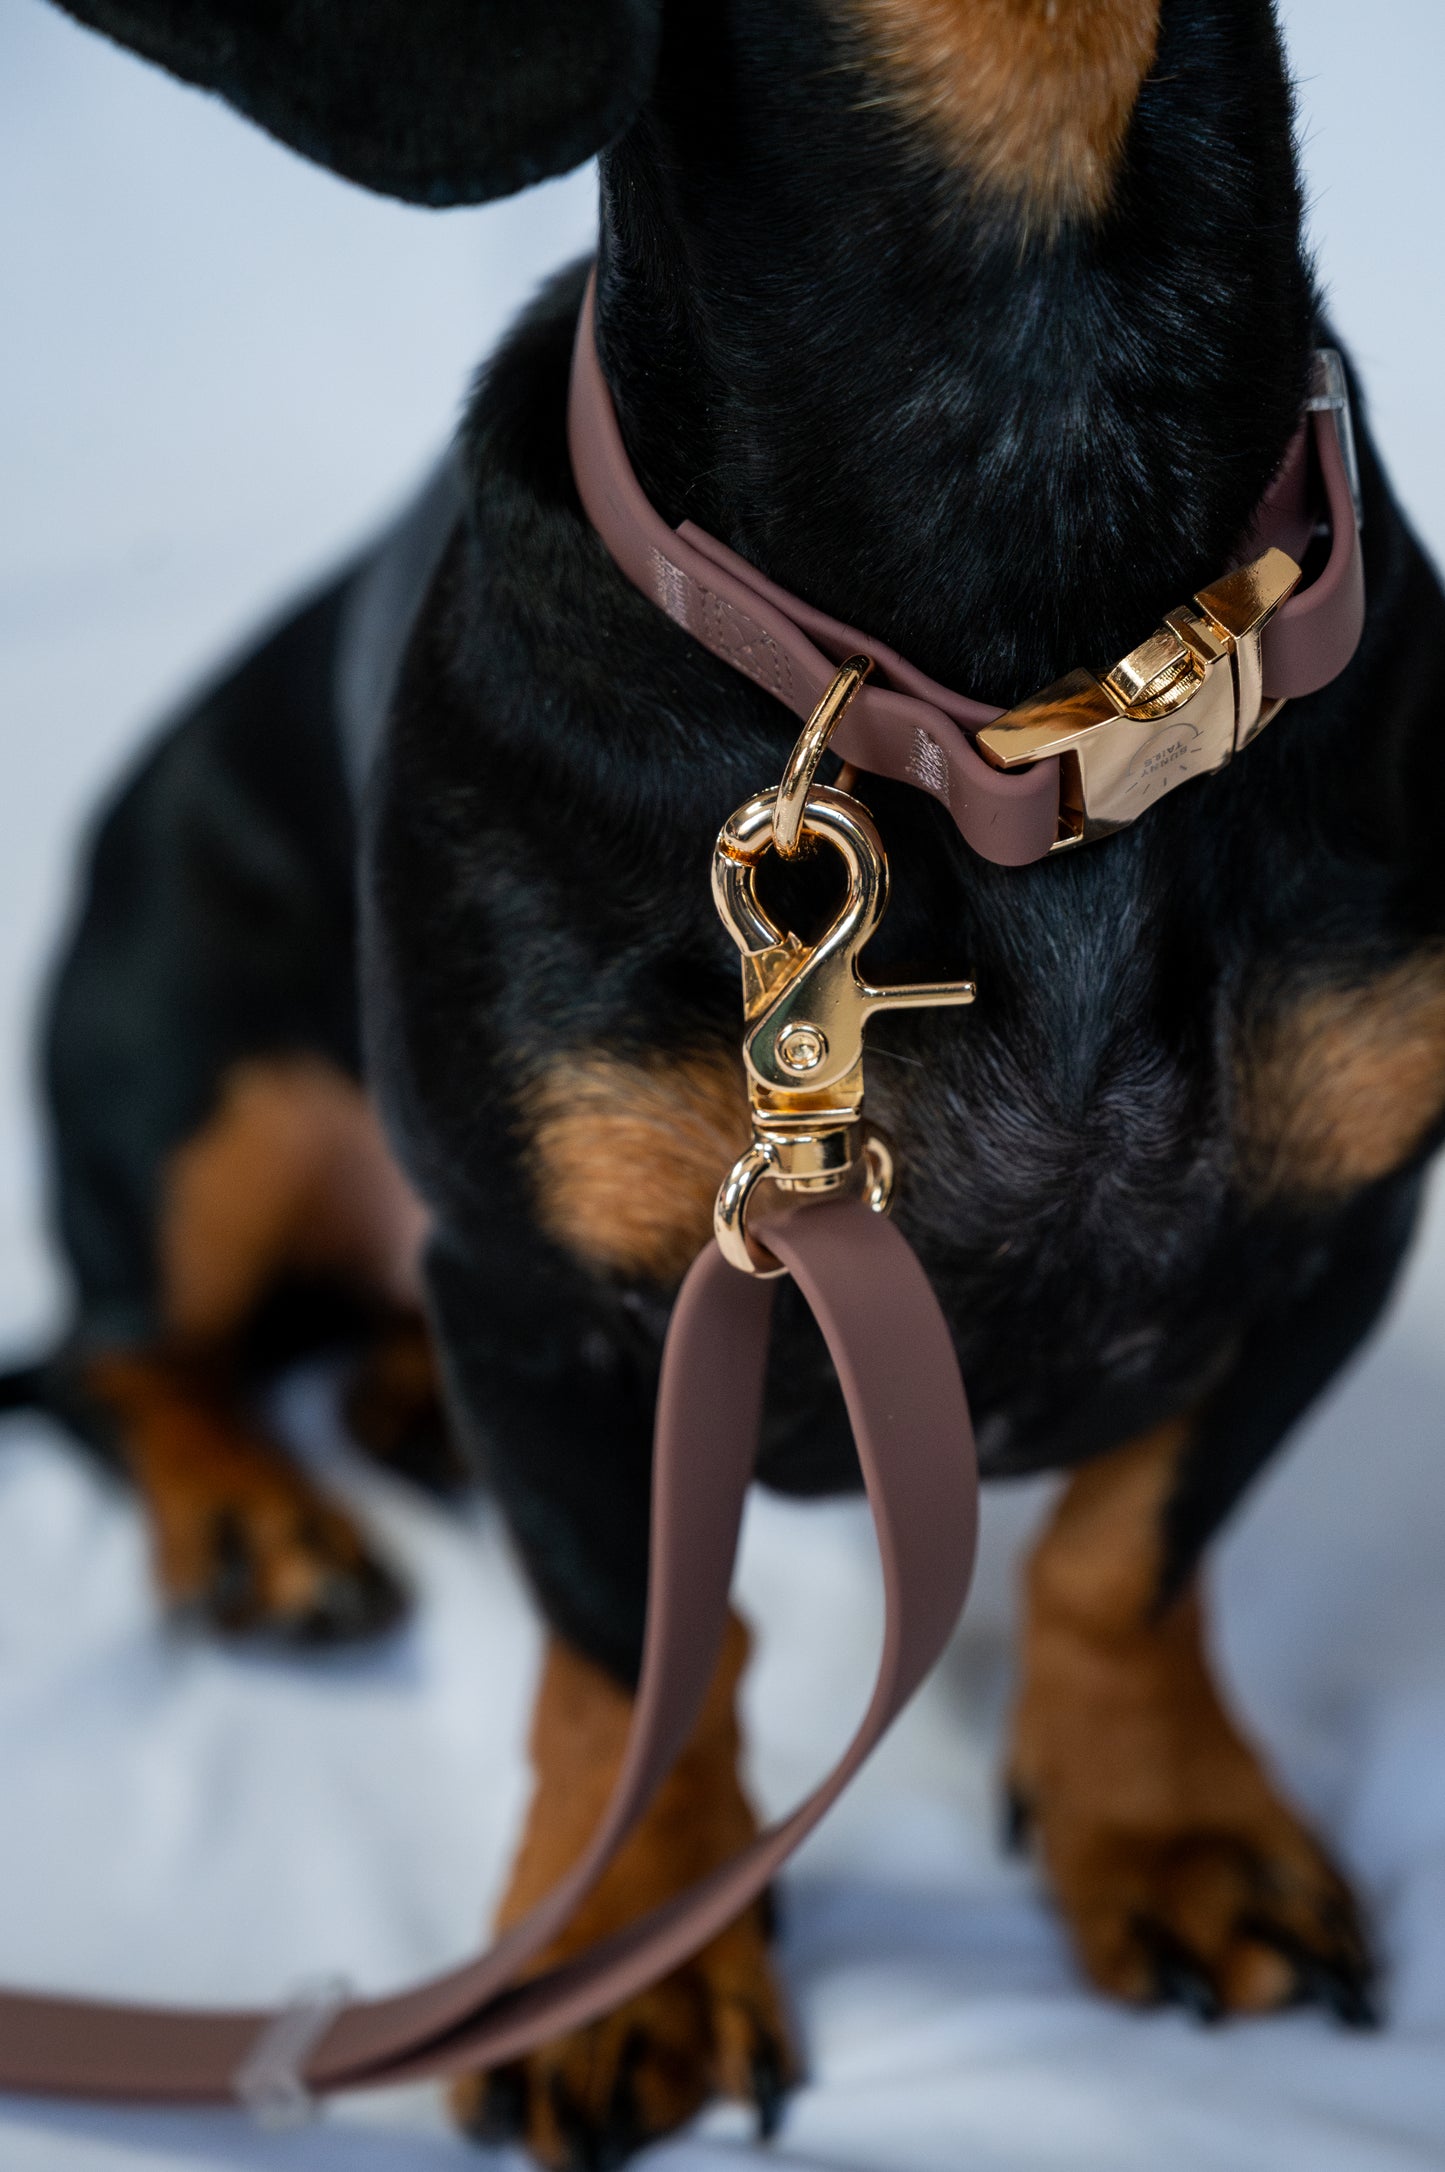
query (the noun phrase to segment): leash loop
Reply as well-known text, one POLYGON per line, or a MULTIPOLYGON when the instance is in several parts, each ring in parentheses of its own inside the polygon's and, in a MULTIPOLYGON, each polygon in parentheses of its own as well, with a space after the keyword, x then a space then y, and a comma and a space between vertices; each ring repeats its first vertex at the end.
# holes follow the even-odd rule
POLYGON ((317 2115, 317 2100, 304 2077, 308 2059, 354 1996, 346 1978, 330 1975, 302 1985, 288 2005, 269 2018, 234 2073, 233 2089, 236 2099, 262 2129, 269 2132, 291 2131, 307 2124, 317 2115))

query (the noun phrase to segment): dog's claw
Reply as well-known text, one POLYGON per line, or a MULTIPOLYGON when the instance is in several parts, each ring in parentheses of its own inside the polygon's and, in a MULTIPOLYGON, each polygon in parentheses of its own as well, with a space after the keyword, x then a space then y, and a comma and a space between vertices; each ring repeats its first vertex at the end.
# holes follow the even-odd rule
POLYGON ((227 1632, 240 1633, 255 1619, 260 1603, 253 1560, 240 1517, 234 1511, 223 1509, 216 1514, 212 1527, 209 1580, 205 1590, 183 1611, 188 1618, 210 1622, 227 1632))
POLYGON ((560 2172, 614 2172, 625 2159, 626 2151, 620 2155, 603 2126, 593 2124, 573 2097, 561 2075, 555 2073, 549 2078, 548 2096, 554 2128, 561 2146, 560 2172))
POLYGON ((1351 1962, 1325 1961, 1316 1970, 1312 1987, 1318 2000, 1345 2026, 1359 2031, 1371 2031, 1381 2027, 1382 2015, 1371 1968, 1351 1962))
POLYGON ((524 2068, 514 2064, 491 2070, 466 2123, 466 2130, 476 2141, 498 2148, 517 2139, 525 2131, 528 2103, 528 2088, 524 2068))
POLYGON ((1297 2001, 1314 2005, 1332 2014, 1343 2026, 1369 2031, 1381 2025, 1373 1964, 1349 1924, 1342 1922, 1329 1926, 1348 1944, 1323 1953, 1312 1950, 1294 1933, 1268 1920, 1251 1919, 1247 1926, 1250 1937, 1280 1953, 1294 1969, 1297 2001))
POLYGON ((1034 1817, 1033 1806, 1023 1791, 1015 1785, 1010 1785, 1005 1789, 1000 1816, 1000 1844, 1004 1854, 1015 1857, 1022 1856, 1028 1851, 1033 1833, 1034 1817))
POLYGON ((787 2092, 787 2083, 778 2047, 769 2039, 757 2046, 751 2063, 750 2080, 751 2096, 757 2115, 759 2141, 767 2141, 773 2138, 780 2126, 787 2092))
POLYGON ((605 2115, 595 2139, 596 2164, 599 2172, 613 2172, 638 2150, 645 2140, 636 2102, 636 2076, 646 2052, 646 2042, 639 2030, 631 2030, 624 2042, 605 2115))
POLYGON ((399 1581, 376 1561, 364 1556, 355 1563, 333 1569, 320 1584, 311 1605, 296 1616, 293 1624, 277 1623, 277 1633, 304 1645, 321 1646, 365 1641, 388 1633, 406 1613, 407 1596, 399 1581))
POLYGON ((1208 2026, 1222 2018, 1222 2003, 1216 1985, 1198 1957, 1183 1942, 1161 1924, 1141 1922, 1137 1934, 1151 1956, 1156 2000, 1178 2006, 1208 2026))
POLYGON ((299 1519, 287 1543, 283 1573, 292 1588, 283 1593, 274 1587, 277 1557, 267 1554, 239 1510, 224 1506, 211 1519, 205 1584, 173 1601, 173 1616, 182 1626, 213 1629, 229 1637, 296 1649, 318 1649, 373 1640, 392 1630, 408 1610, 408 1593, 398 1578, 351 1539, 342 1545, 318 1516, 299 1519))

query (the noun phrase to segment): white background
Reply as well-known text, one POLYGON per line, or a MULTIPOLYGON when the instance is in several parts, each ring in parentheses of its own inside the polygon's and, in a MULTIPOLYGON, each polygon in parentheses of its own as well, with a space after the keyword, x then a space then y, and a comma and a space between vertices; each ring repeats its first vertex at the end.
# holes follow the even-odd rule
MULTIPOLYGON (((587 175, 479 213, 434 215, 384 204, 335 182, 31 0, 0 1, 0 1351, 28 1347, 63 1304, 43 1230, 30 1072, 30 1010, 65 907, 76 830, 116 765, 201 669, 391 507, 449 431, 468 373, 543 271, 587 245, 593 202, 587 175)), ((1391 2028, 1373 2041, 1343 2037, 1314 2014, 1205 2034, 1177 2016, 1123 2017, 1081 1991, 1029 1875, 994 1852, 990 1787, 1014 1546, 1037 1501, 1014 1493, 992 1502, 980 1596, 951 1661, 789 1882, 786 1951, 813 2072, 772 2155, 787 2165, 914 2172, 1396 2172, 1445 2164, 1445 1351, 1445 1211, 1437 1210, 1387 1330, 1254 1499, 1215 1561, 1221 1655, 1238 1699, 1367 1892, 1393 1969, 1391 2028)), ((213 2000, 276 1996, 327 1967, 377 1988, 459 1957, 477 1933, 525 1790, 520 1754, 536 1634, 488 1516, 447 1518, 373 1479, 342 1473, 425 1593, 417 1624, 381 1658, 283 1666, 174 1642, 155 1622, 135 1512, 38 1424, 11 1422, 0 1436, 0 1980, 213 2000)), ((1299 0, 1288 8, 1322 266, 1404 499, 1439 554, 1445 551, 1440 224, 1445 17, 1438 0, 1299 0)), ((877 1604, 858 1510, 771 1507, 751 1519, 744 1587, 764 1644, 752 1691, 758 1788, 779 1806, 819 1769, 858 1706, 877 1604)), ((300 2138, 260 2139, 238 2119, 0 2104, 0 2172, 409 2171, 475 2162, 422 2091, 341 2106, 300 2138)), ((723 2112, 657 2160, 693 2172, 748 2154, 739 2120, 723 2112)))

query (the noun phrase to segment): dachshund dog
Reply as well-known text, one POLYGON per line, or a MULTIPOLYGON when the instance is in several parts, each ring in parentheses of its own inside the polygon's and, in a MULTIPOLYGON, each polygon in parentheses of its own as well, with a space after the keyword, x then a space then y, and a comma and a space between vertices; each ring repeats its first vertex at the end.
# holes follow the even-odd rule
MULTIPOLYGON (((632 1701, 646 1589, 650 1429, 663 1329, 681 1272, 709 1235, 712 1194, 747 1138, 735 957, 706 891, 719 822, 782 771, 796 721, 629 586, 581 511, 566 444, 567 378, 585 271, 551 284, 482 373, 455 450, 394 536, 312 600, 159 740, 98 831, 79 925, 55 983, 47 1044, 59 1222, 79 1299, 55 1394, 110 1440, 146 1498, 164 1593, 232 1631, 333 1638, 382 1627, 402 1597, 353 1524, 290 1465, 255 1413, 256 1365, 351 1318, 359 1431, 401 1455, 436 1442, 435 1347, 448 1432, 500 1501, 551 1632, 532 1739, 537 1788, 502 1919, 514 1920, 576 1855, 612 1780, 632 1701)), ((783 587, 891 644, 940 681, 1010 705, 1081 664, 1104 669, 1232 560, 1297 428, 1323 326, 1302 234, 1291 95, 1268 0, 336 0, 66 0, 73 13, 230 101, 294 147, 365 186, 431 205, 484 200, 601 153, 596 344, 636 475, 667 522, 694 520, 783 587)), ((876 978, 976 978, 978 1005, 879 1022, 876 1102, 899 1153, 898 1214, 953 1323, 987 1474, 1071 1473, 1032 1563, 1008 1787, 1089 1977, 1112 1995, 1234 2015, 1313 1998, 1362 2025, 1374 2010, 1370 1950, 1346 1884, 1231 1719, 1211 1678, 1198 1588, 1200 1555, 1235 1501, 1381 1312, 1445 1117, 1445 870, 1438 847, 1445 601, 1361 437, 1368 622, 1353 664, 1224 768, 1087 849, 1016 869, 979 859, 924 793, 863 776, 897 879, 876 978)), ((623 2011, 455 2092, 460 2120, 562 2167, 608 2164, 728 2091, 770 2121, 797 2066, 759 1912, 623 2011)), ((554 1958, 678 1891, 751 1833, 734 1700, 746 1639, 736 1625, 702 1722, 662 1793, 554 1958)), ((857 1484, 842 1405, 811 1322, 783 1289, 759 1478, 806 1496, 857 1484)), ((769 871, 790 927, 826 909, 816 862, 769 871)))

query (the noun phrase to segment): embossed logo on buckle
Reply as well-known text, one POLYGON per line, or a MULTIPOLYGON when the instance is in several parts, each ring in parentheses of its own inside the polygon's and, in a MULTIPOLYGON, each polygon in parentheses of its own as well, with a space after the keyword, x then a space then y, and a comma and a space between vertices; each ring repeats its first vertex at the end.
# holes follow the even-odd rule
POLYGON ((1126 827, 1179 783, 1222 769, 1282 706, 1263 698, 1260 645, 1264 628, 1302 578, 1299 566, 1285 552, 1273 548, 1168 614, 1162 626, 1103 677, 1079 669, 978 732, 977 749, 995 766, 1008 771, 1054 755, 1061 759, 1060 834, 1054 850, 1071 848, 1126 827))

